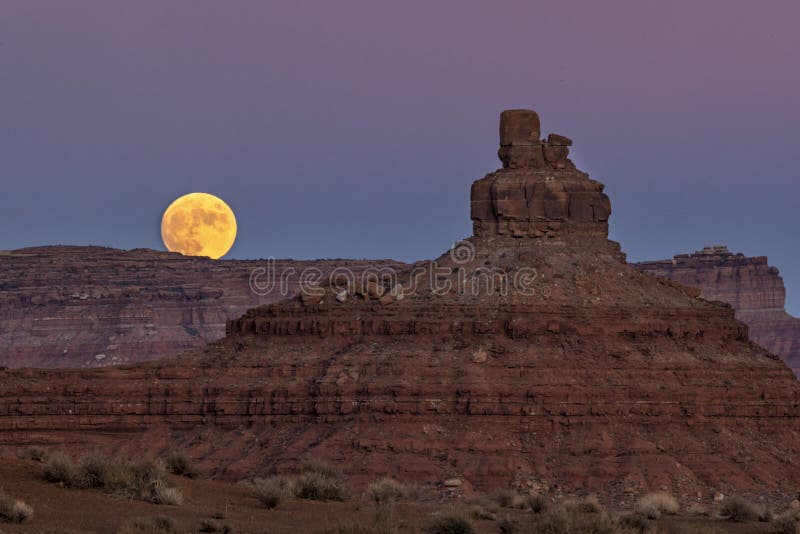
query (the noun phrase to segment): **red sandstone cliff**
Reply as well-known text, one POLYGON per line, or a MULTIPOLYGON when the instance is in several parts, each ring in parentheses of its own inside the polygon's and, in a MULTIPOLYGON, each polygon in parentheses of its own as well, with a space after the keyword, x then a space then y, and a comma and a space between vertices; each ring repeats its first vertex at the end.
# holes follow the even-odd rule
POLYGON ((800 385, 784 362, 747 340, 747 329, 728 305, 695 298, 697 292, 677 283, 645 275, 625 262, 617 244, 606 239, 610 204, 601 184, 575 168, 568 158, 570 140, 558 135, 541 141, 538 118, 534 112, 517 111, 501 115, 501 169, 474 183, 471 193, 474 235, 434 261, 415 264, 393 278, 357 279, 334 275, 292 299, 255 308, 227 323, 225 339, 176 357, 136 365, 86 370, 11 370, 0 372, 0 446, 7 449, 26 445, 104 447, 140 453, 184 448, 212 475, 234 479, 295 470, 304 459, 321 458, 338 462, 356 484, 384 475, 433 484, 454 476, 484 491, 513 485, 535 491, 595 492, 612 501, 630 500, 648 490, 665 487, 685 500, 706 499, 716 491, 794 496, 800 481, 800 385))
POLYGON ((726 302, 736 310, 736 316, 749 326, 750 339, 782 358, 800 376, 800 320, 788 314, 784 309, 786 294, 784 284, 778 269, 768 265, 767 257, 747 257, 742 254, 733 254, 725 247, 706 247, 692 254, 676 255, 673 259, 638 263, 637 267, 647 273, 667 278, 700 289, 702 298, 709 300, 726 302))
POLYGON ((343 266, 360 273, 366 267, 405 266, 401 263, 382 260, 321 260, 308 262, 288 260, 214 260, 143 249, 127 251, 101 247, 77 247, 55 246, 0 252, 0 367, 95 367, 150 360, 202 346, 224 336, 226 320, 238 317, 250 308, 297 294, 301 272, 310 267, 326 273, 343 266), (273 269, 277 283, 269 291, 253 290, 250 284, 251 274, 258 268, 273 269), (280 284, 279 273, 287 273, 285 287, 280 284))

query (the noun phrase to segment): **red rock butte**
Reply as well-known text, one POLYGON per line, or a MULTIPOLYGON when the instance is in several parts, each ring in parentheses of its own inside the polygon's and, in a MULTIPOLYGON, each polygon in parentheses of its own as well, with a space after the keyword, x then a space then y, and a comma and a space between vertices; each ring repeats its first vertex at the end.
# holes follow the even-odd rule
POLYGON ((648 490, 665 488, 687 501, 709 499, 715 492, 794 496, 800 480, 798 382, 782 360, 749 341, 747 330, 728 305, 698 299, 699 290, 644 274, 626 262, 618 244, 606 239, 611 205, 601 185, 576 168, 568 158, 571 140, 552 134, 542 141, 538 116, 533 111, 515 110, 501 114, 499 155, 504 167, 473 183, 472 192, 474 234, 434 261, 418 263, 396 274, 363 281, 337 275, 289 300, 254 308, 227 323, 225 338, 204 348, 156 361, 127 366, 84 370, 7 370, 0 375, 0 446, 105 447, 118 451, 159 454, 172 449, 186 450, 208 473, 230 480, 293 470, 312 457, 338 463, 356 486, 384 475, 440 487, 446 479, 459 478, 461 491, 516 487, 537 491, 599 494, 610 502, 628 502, 648 490))

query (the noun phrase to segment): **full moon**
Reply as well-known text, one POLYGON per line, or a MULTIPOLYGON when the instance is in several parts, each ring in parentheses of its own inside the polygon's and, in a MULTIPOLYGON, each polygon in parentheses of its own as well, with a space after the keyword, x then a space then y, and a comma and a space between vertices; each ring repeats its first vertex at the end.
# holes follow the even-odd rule
POLYGON ((233 211, 224 201, 213 195, 198 192, 181 196, 169 205, 162 218, 161 231, 163 241, 168 250, 191 256, 207 256, 218 260, 229 251, 235 240, 237 232, 237 224, 233 211))

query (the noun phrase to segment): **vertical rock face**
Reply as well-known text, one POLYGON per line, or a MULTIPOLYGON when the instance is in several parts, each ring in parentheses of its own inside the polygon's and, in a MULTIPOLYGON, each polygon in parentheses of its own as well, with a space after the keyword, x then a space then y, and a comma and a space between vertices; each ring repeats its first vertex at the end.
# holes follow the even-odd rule
POLYGON ((590 179, 587 174, 577 170, 568 157, 571 139, 551 133, 546 141, 540 139, 540 122, 537 113, 527 110, 509 110, 501 113, 499 154, 503 168, 474 183, 471 192, 471 214, 475 237, 482 237, 494 235, 556 239, 576 235, 606 237, 608 232, 608 220, 611 212, 610 201, 603 191, 603 184, 590 179))
POLYGON ((748 325, 751 340, 778 355, 800 376, 800 320, 788 314, 784 309, 786 294, 784 284, 778 269, 769 265, 767 257, 747 257, 740 253, 734 255, 724 245, 705 248, 692 254, 680 254, 670 260, 650 261, 636 264, 642 271, 700 289, 702 298, 714 301, 726 302, 736 310, 736 317, 748 325))
POLYGON ((800 483, 800 384, 783 361, 747 340, 747 327, 734 318, 732 307, 696 298, 684 285, 645 275, 623 261, 618 245, 607 239, 608 202, 599 183, 570 166, 561 136, 541 142, 535 113, 516 111, 502 115, 501 154, 505 167, 473 184, 475 234, 434 260, 416 264, 389 277, 356 281, 334 275, 292 299, 254 308, 227 323, 225 339, 179 357, 122 367, 69 371, 18 370, 0 371, 0 447, 13 448, 28 444, 96 446, 159 453, 176 446, 187 450, 213 475, 235 478, 295 470, 302 461, 315 457, 339 463, 357 485, 386 475, 440 486, 453 477, 483 491, 512 487, 551 492, 595 492, 611 502, 632 501, 649 489, 667 489, 685 500, 705 499, 715 493, 752 492, 793 498, 800 483), (544 151, 559 146, 552 159, 544 151))

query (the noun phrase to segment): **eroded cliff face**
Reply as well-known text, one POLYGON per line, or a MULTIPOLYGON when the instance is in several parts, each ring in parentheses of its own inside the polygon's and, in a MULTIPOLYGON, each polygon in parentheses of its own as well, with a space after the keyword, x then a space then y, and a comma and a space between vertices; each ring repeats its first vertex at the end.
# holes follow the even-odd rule
POLYGON ((0 447, 39 446, 104 446, 120 451, 160 453, 173 448, 185 449, 212 475, 234 479, 296 470, 302 461, 317 457, 339 463, 357 486, 386 474, 407 481, 435 484, 456 476, 464 482, 460 488, 487 491, 514 486, 536 492, 595 493, 615 503, 634 500, 644 491, 665 488, 687 501, 709 499, 715 491, 794 496, 800 480, 800 386, 789 368, 778 358, 748 341, 746 326, 735 318, 731 306, 696 298, 698 291, 668 280, 648 276, 623 261, 619 246, 605 237, 609 209, 600 184, 577 172, 563 153, 561 159, 538 158, 538 117, 532 112, 512 113, 501 123, 508 131, 525 132, 522 156, 500 152, 505 166, 473 187, 475 234, 438 258, 410 266, 395 277, 355 278, 335 275, 285 301, 258 307, 227 323, 225 339, 177 357, 130 366, 87 370, 11 370, 0 373, 0 447))
POLYGON ((404 266, 392 261, 324 260, 306 262, 287 260, 214 260, 143 249, 128 251, 99 247, 74 247, 56 246, 0 252, 0 367, 93 367, 144 361, 175 354, 191 348, 201 347, 224 336, 226 321, 239 316, 252 307, 286 298, 297 293, 302 271, 317 267, 322 273, 344 267, 360 273, 365 267, 404 266), (262 288, 268 270, 276 273, 274 287, 262 288), (251 287, 250 276, 254 276, 255 289, 251 287), (281 284, 280 273, 287 275, 281 284), (264 269, 261 277, 256 269, 264 269))
POLYGON ((637 267, 647 273, 667 278, 699 289, 704 299, 729 303, 736 311, 736 317, 748 325, 751 340, 780 356, 793 370, 796 374, 800 375, 800 320, 788 314, 784 309, 786 294, 784 284, 778 269, 769 265, 767 257, 747 257, 742 254, 733 254, 725 246, 709 247, 691 254, 676 255, 673 259, 638 263, 637 267))

